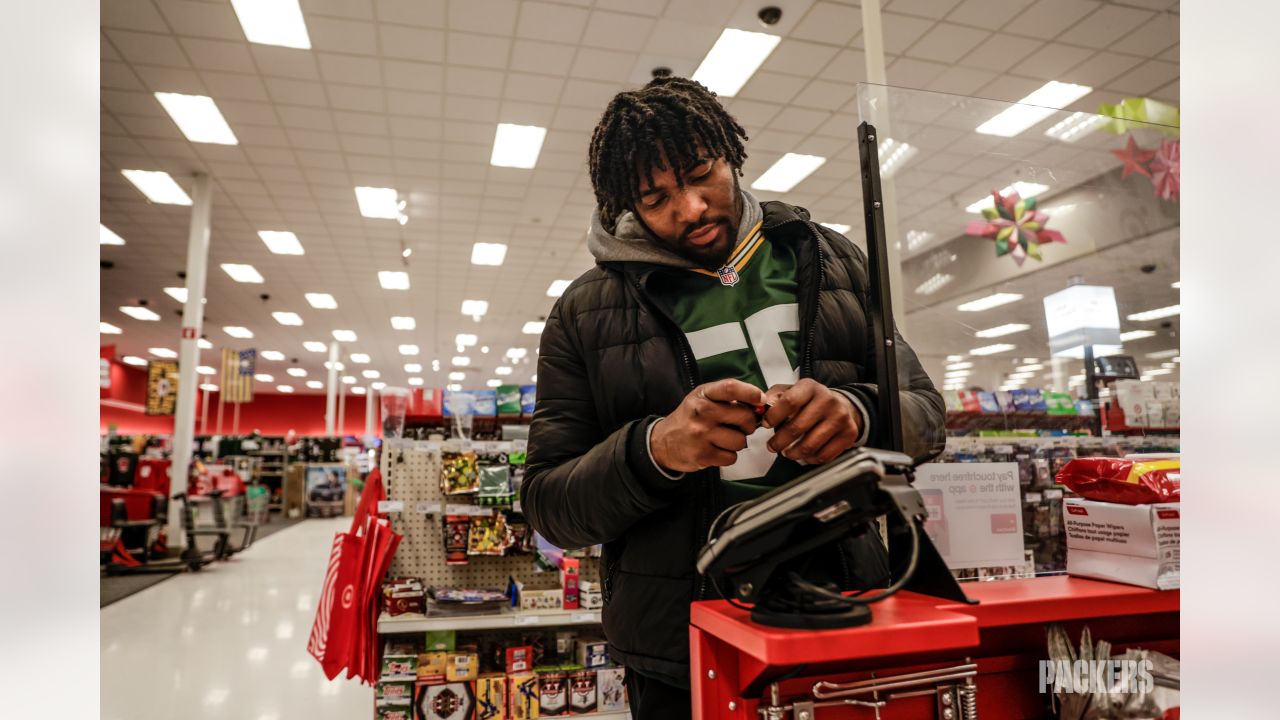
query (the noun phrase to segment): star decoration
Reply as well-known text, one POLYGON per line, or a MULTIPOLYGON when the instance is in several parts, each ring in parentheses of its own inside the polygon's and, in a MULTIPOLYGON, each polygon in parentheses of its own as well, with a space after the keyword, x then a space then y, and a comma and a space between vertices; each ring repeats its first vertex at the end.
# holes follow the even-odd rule
POLYGON ((984 221, 970 221, 966 228, 966 235, 992 238, 995 242, 997 257, 1011 255, 1020 267, 1028 256, 1039 261, 1043 260, 1040 247, 1044 244, 1055 243, 1067 243, 1059 231, 1044 228, 1050 218, 1046 213, 1037 209, 1036 197, 1022 199, 1017 191, 1011 191, 1008 196, 1001 196, 999 192, 993 190, 994 208, 983 209, 984 221))
POLYGON ((1136 142, 1131 134, 1124 149, 1109 151, 1123 162, 1122 179, 1126 178, 1134 172, 1150 177, 1151 173, 1147 165, 1156 154, 1156 150, 1146 150, 1139 147, 1136 142))
POLYGON ((1178 202, 1180 194, 1180 140, 1164 139, 1149 165, 1150 177, 1157 196, 1164 200, 1178 202))

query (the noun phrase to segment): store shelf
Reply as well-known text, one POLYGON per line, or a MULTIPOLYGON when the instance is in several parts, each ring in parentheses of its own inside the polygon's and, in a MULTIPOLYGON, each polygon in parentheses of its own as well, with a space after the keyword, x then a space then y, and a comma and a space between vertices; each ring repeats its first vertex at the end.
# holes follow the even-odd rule
POLYGON ((467 630, 500 629, 535 626, 564 626, 601 623, 601 612, 588 610, 546 610, 503 613, 496 615, 427 617, 420 614, 412 613, 392 617, 383 612, 378 621, 378 633, 385 634, 413 633, 442 630, 467 630))

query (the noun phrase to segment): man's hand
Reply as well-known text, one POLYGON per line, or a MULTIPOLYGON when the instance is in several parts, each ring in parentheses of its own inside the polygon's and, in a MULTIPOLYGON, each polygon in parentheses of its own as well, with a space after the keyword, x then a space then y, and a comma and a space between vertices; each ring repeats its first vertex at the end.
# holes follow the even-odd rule
POLYGON ((762 427, 778 428, 768 445, 769 450, 802 464, 813 465, 826 463, 853 446, 860 434, 860 414, 848 398, 809 378, 805 378, 792 385, 775 385, 766 393, 767 401, 772 406, 764 416, 762 427))
POLYGON ((754 407, 764 402, 764 393, 754 386, 735 379, 726 379, 697 387, 685 397, 677 409, 654 426, 650 440, 650 448, 654 461, 663 469, 674 472, 692 472, 713 466, 722 467, 734 464, 738 452, 747 446, 746 438, 757 428, 754 407))

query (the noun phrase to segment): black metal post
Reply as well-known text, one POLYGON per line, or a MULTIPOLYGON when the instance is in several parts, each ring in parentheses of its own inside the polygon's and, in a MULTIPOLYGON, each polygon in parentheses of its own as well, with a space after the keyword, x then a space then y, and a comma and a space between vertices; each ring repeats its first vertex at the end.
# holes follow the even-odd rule
POLYGON ((1085 344, 1083 353, 1085 370, 1086 397, 1090 402, 1094 415, 1091 421, 1091 430, 1094 436, 1101 436, 1101 414, 1102 410, 1098 402, 1098 391, 1096 385, 1096 370, 1093 344, 1085 344))

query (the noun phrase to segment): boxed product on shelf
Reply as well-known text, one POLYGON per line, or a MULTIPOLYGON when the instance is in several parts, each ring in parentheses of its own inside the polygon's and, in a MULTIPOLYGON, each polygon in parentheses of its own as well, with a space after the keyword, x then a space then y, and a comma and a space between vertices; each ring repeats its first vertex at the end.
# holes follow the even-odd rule
POLYGON ((497 417, 497 394, 495 390, 474 390, 470 392, 474 399, 474 412, 476 417, 497 417))
POLYGON ((578 609, 579 605, 579 598, 578 585, 580 577, 580 564, 577 558, 564 557, 561 564, 561 585, 563 592, 563 608, 567 610, 578 609))
POLYGON ((1012 394, 1008 391, 996 391, 994 394, 1000 412, 1007 413, 1013 413, 1016 409, 1012 394))
POLYGON ((508 683, 506 675, 501 673, 489 673, 481 676, 477 679, 476 686, 477 720, 506 720, 508 716, 508 683))
POLYGON ((963 405, 960 398, 959 392, 954 390, 943 390, 941 393, 943 397, 946 412, 959 412, 963 411, 963 405))
POLYGON ((521 408, 522 414, 530 416, 534 413, 536 402, 536 385, 521 385, 521 408))
POLYGON ((427 652, 438 651, 443 651, 450 652, 456 649, 456 630, 427 630, 425 636, 425 644, 424 648, 427 652))
POLYGON ((390 578, 382 584, 383 606, 388 615, 395 616, 410 613, 425 613, 424 587, 418 578, 390 578))
POLYGON ((1015 411, 1020 412, 1027 412, 1031 410, 1031 401, 1026 389, 1013 389, 1011 393, 1014 405, 1015 411))
POLYGON ((475 720, 475 688, 473 682, 420 682, 416 684, 415 703, 418 720, 475 720))
POLYGON ((419 680, 425 680, 436 677, 443 679, 445 675, 449 656, 449 651, 434 650, 419 654, 418 658, 417 675, 419 680))
POLYGON ((569 709, 566 672, 559 669, 550 669, 538 673, 540 715, 544 717, 557 716, 569 714, 569 709))
POLYGON ((621 667, 608 667, 597 670, 598 712, 618 712, 624 710, 627 705, 627 699, 625 681, 625 670, 621 667))
POLYGON ((993 392, 982 391, 977 393, 981 412, 985 414, 1000 414, 1000 407, 993 392))
POLYGON ((447 452, 442 452, 441 477, 441 486, 443 494, 448 495, 476 493, 479 489, 478 460, 476 452, 447 452))
POLYGON ((528 671, 532 669, 534 661, 534 651, 532 646, 515 646, 505 648, 505 671, 509 674, 514 674, 528 671))
POLYGON ((517 600, 517 607, 521 610, 558 610, 563 608, 564 593, 562 589, 534 590, 525 589, 523 581, 513 579, 514 589, 517 600))
POLYGON ((443 525, 443 539, 446 565, 463 565, 468 564, 467 550, 470 542, 470 534, 471 520, 470 516, 447 515, 443 525))
POLYGON ((535 673, 531 671, 511 674, 508 679, 509 713, 511 720, 535 720, 540 717, 540 709, 541 705, 539 676, 535 673))
POLYGON ((598 704, 597 685, 597 672, 593 669, 584 669, 571 672, 568 676, 569 690, 569 703, 572 713, 576 715, 596 712, 598 704))
POLYGON ((479 674, 479 655, 474 652, 458 652, 449 654, 446 663, 446 679, 451 682, 475 680, 479 674))
POLYGON ((413 698, 415 679, 388 681, 378 681, 376 688, 376 700, 383 703, 410 702, 413 698))
POLYGON ((575 655, 577 663, 588 668, 599 668, 609 664, 608 644, 604 640, 592 638, 582 638, 577 641, 575 655))
POLYGON ((432 586, 427 590, 427 616, 466 616, 500 614, 509 604, 509 596, 502 591, 493 589, 473 589, 432 586))
POLYGON ((500 511, 488 516, 471 516, 468 537, 467 554, 471 556, 499 556, 504 555, 507 549, 512 546, 514 539, 506 523, 506 516, 500 511))
POLYGON ((1127 505, 1074 498, 1064 500, 1064 520, 1067 542, 1067 574, 1107 580, 1163 590, 1180 588, 1180 503, 1165 503, 1146 505, 1127 505))
POLYGON ((402 640, 390 640, 384 645, 380 676, 384 680, 390 681, 397 680, 405 680, 412 682, 417 675, 418 657, 418 651, 413 645, 402 640))
POLYGON ((412 699, 402 702, 388 703, 375 703, 375 720, 415 720, 412 699))
POLYGON ((569 662, 574 658, 578 634, 575 630, 558 630, 555 634, 555 655, 560 661, 569 662))
POLYGON ((521 389, 519 385, 500 385, 496 391, 497 411, 499 415, 520 415, 522 411, 521 402, 521 389))

